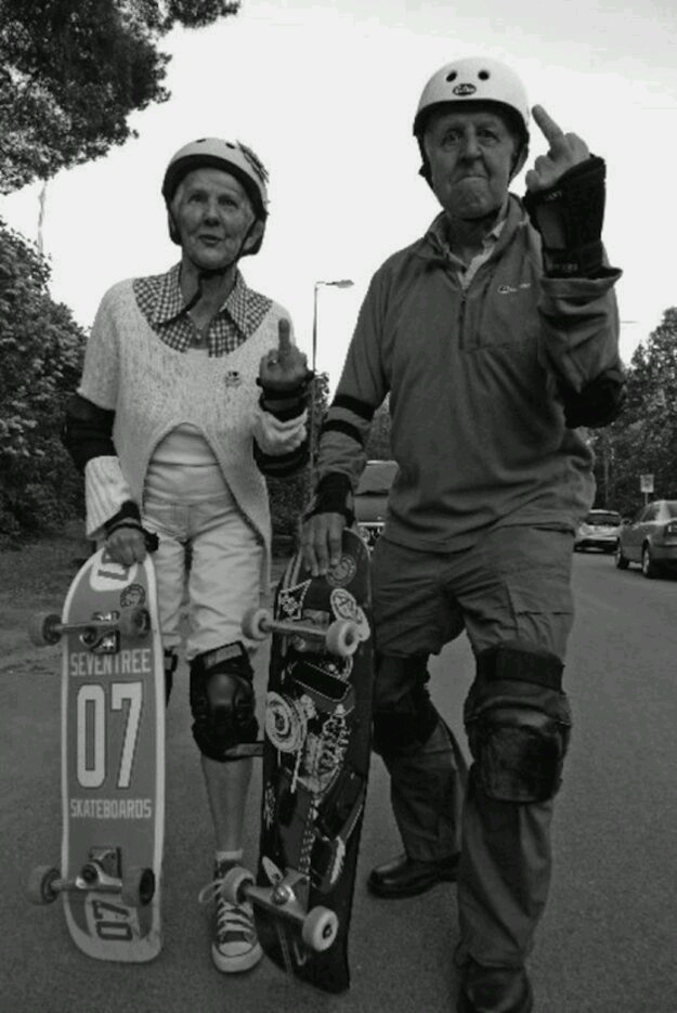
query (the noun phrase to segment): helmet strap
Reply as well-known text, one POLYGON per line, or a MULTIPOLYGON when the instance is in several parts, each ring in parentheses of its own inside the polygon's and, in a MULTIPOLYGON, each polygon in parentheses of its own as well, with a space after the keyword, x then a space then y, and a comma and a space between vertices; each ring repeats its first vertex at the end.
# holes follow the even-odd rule
POLYGON ((228 263, 220 267, 214 268, 203 268, 192 261, 198 272, 197 279, 197 288, 195 292, 184 306, 182 312, 186 313, 195 307, 202 297, 204 292, 203 283, 211 279, 223 277, 235 266, 244 254, 243 251, 244 245, 249 237, 256 221, 256 219, 249 228, 245 236, 235 257, 228 263))
POLYGON ((225 266, 226 267, 215 269, 199 269, 197 277, 197 289, 182 309, 182 313, 186 313, 193 309, 200 301, 204 294, 204 282, 214 278, 218 278, 222 277, 233 267, 235 262, 225 266))

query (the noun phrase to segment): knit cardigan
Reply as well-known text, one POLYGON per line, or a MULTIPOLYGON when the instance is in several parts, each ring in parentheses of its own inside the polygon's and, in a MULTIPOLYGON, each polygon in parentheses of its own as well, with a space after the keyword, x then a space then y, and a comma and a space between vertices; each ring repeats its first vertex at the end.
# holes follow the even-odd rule
POLYGON ((215 456, 225 480, 241 512, 265 548, 261 576, 263 590, 269 583, 271 527, 266 483, 253 458, 252 423, 260 391, 256 383, 261 356, 278 344, 278 320, 290 315, 274 301, 256 331, 234 351, 221 357, 191 356, 168 347, 153 330, 137 305, 130 279, 114 285, 103 298, 87 344, 83 374, 77 393, 102 408, 115 411, 113 439, 123 476, 136 503, 143 509, 144 481, 155 448, 172 429, 185 422, 200 429, 215 456))

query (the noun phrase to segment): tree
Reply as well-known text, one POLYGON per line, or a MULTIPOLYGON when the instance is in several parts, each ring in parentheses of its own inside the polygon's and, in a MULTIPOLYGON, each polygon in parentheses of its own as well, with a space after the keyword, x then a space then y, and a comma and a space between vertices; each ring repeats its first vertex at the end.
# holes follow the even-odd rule
POLYGON ((37 179, 47 179, 62 169, 96 158, 136 135, 126 121, 132 111, 145 109, 151 102, 165 102, 170 95, 163 84, 169 57, 155 48, 158 41, 177 24, 196 29, 239 11, 240 0, 41 0, 0 0, 0 192, 7 193, 37 179))
POLYGON ((389 395, 384 402, 376 411, 373 419, 366 447, 367 460, 392 460, 391 435, 391 423, 389 407, 389 395))
POLYGON ((639 476, 644 473, 654 474, 655 495, 660 498, 677 498, 677 307, 665 311, 661 322, 644 344, 640 344, 634 352, 628 371, 627 398, 623 413, 610 427, 592 433, 591 444, 596 454, 596 471, 599 495, 599 505, 618 509, 625 514, 633 513, 642 500, 639 488, 639 476))
POLYGON ((75 389, 81 370, 86 335, 63 304, 53 303, 47 292, 49 269, 45 260, 20 236, 0 222, 0 476, 0 545, 14 543, 24 533, 40 531, 75 515, 80 504, 82 483, 59 439, 66 399, 75 389))

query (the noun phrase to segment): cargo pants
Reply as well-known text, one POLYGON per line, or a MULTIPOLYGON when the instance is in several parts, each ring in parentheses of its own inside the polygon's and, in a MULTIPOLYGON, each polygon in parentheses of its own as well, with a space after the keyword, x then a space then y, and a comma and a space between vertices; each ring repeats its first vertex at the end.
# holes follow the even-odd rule
MULTIPOLYGON (((559 527, 524 527, 495 527, 471 548, 459 552, 425 553, 380 538, 373 556, 373 588, 376 646, 380 656, 427 658, 466 630, 474 654, 516 640, 564 659, 567 640, 573 624, 573 601, 570 585, 574 533, 559 527)), ((484 966, 522 966, 532 947, 534 932, 546 904, 551 874, 551 825, 553 801, 519 804, 492 800, 466 782, 458 746, 442 718, 425 745, 404 757, 384 758, 390 774, 393 811, 408 856, 418 861, 441 859, 461 850, 458 878, 458 900, 462 951, 484 966)), ((388 710, 411 689, 401 677, 388 680, 386 664, 377 677, 374 708, 388 710)))

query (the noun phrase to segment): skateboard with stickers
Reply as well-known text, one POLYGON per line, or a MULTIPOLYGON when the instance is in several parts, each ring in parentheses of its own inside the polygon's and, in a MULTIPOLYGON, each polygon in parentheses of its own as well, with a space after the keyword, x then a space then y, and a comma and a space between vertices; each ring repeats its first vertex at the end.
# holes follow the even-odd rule
POLYGON ((29 633, 35 645, 62 645, 61 742, 62 845, 60 866, 37 866, 30 875, 27 894, 34 903, 47 904, 62 896, 67 926, 75 944, 90 957, 121 962, 146 962, 157 956, 161 950, 160 887, 164 824, 165 695, 163 654, 159 630, 154 569, 150 557, 128 568, 112 562, 102 548, 89 558, 73 579, 61 614, 35 615, 29 633))
POLYGON ((326 992, 337 993, 349 988, 348 936, 370 758, 373 681, 373 647, 370 610, 369 549, 355 530, 345 530, 339 563, 325 576, 313 578, 299 554, 290 561, 277 587, 273 611, 255 610, 246 616, 242 631, 254 640, 273 635, 266 701, 260 851, 257 879, 242 867, 231 870, 224 884, 224 895, 235 903, 247 897, 253 904, 259 939, 266 954, 284 970, 326 992))

